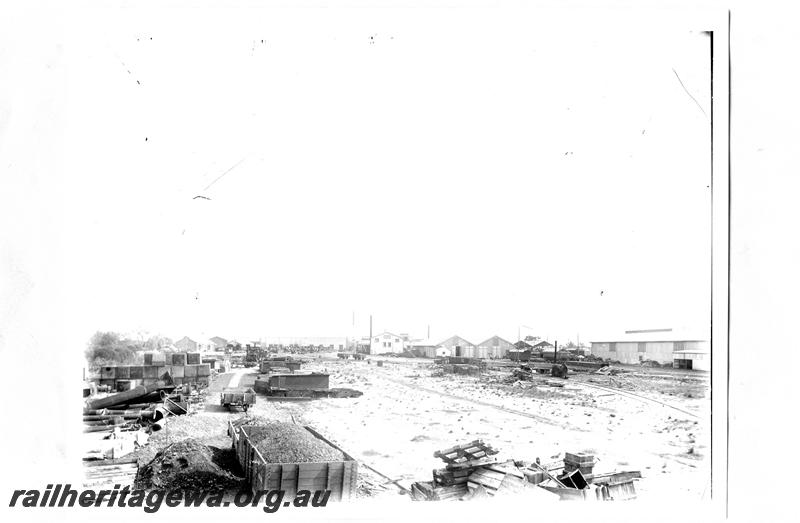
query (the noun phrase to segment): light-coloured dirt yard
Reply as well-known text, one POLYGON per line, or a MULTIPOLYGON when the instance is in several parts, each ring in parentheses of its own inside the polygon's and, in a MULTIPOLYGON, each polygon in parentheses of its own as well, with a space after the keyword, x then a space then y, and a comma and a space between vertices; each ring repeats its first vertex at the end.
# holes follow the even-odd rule
MULTIPOLYGON (((431 360, 370 357, 369 361, 340 360, 333 355, 308 356, 304 369, 330 372, 332 387, 346 387, 363 391, 361 398, 330 398, 307 401, 270 401, 262 394, 248 414, 309 425, 361 462, 359 496, 397 496, 397 487, 377 487, 387 480, 369 470, 369 466, 406 487, 414 481, 430 481, 432 468, 442 468, 442 462, 432 456, 434 451, 479 438, 501 451, 497 458, 532 461, 539 457, 543 463, 560 461, 566 452, 590 451, 599 459, 594 472, 641 470, 643 478, 635 484, 640 500, 700 501, 710 499, 709 412, 708 375, 685 370, 628 368, 629 372, 613 376, 572 373, 561 388, 548 386, 549 378, 521 382, 511 376, 512 366, 492 366, 479 376, 443 374, 431 360)), ((224 447, 231 444, 226 434, 227 420, 246 415, 240 412, 231 413, 218 405, 218 391, 237 379, 239 387, 252 385, 257 375, 256 369, 237 369, 217 377, 208 391, 205 410, 194 415, 171 418, 167 429, 153 435, 148 446, 137 451, 142 463, 170 442, 193 436, 210 445, 224 447)))
MULTIPOLYGON (((304 368, 330 372, 332 387, 350 387, 365 392, 362 397, 351 399, 324 399, 301 402, 273 402, 262 397, 251 412, 310 425, 353 456, 406 486, 416 480, 430 480, 431 470, 443 466, 441 461, 433 457, 433 451, 480 438, 501 451, 498 457, 525 460, 540 458, 545 463, 563 459, 564 452, 591 451, 599 460, 594 471, 640 470, 645 478, 636 483, 640 499, 709 499, 710 472, 707 374, 652 370, 609 376, 572 373, 562 389, 528 381, 518 382, 510 375, 511 368, 489 370, 480 376, 438 375, 431 360, 392 358, 371 358, 371 362, 324 358, 312 359, 304 368), (655 402, 617 394, 596 386, 633 393, 655 402), (660 405, 657 400, 677 408, 660 405)), ((255 375, 241 379, 244 386, 255 375)))

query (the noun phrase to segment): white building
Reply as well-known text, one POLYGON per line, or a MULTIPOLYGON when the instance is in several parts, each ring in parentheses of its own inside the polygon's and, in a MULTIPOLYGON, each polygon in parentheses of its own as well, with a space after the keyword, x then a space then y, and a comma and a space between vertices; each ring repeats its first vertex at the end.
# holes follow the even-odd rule
POLYGON ((708 342, 697 336, 693 336, 683 333, 675 332, 671 329, 652 329, 648 330, 640 330, 626 331, 624 335, 613 338, 608 341, 591 341, 591 354, 600 358, 614 360, 627 364, 637 364, 641 362, 651 360, 663 364, 670 364, 674 362, 674 354, 684 351, 690 351, 696 353, 708 353, 708 342))
POLYGON ((373 336, 371 340, 370 349, 370 354, 385 354, 392 353, 399 354, 404 352, 406 341, 401 335, 398 335, 385 331, 383 333, 373 336))

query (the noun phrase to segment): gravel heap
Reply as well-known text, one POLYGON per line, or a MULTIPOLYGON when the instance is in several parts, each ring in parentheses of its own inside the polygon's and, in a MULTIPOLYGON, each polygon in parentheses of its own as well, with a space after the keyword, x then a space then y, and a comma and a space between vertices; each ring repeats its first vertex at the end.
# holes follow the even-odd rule
POLYGON ((248 427, 247 431, 251 442, 256 447, 268 463, 306 463, 336 461, 344 461, 344 454, 313 435, 301 425, 272 421, 253 417, 242 424, 248 427))
POLYGON ((223 451, 205 445, 194 439, 186 439, 172 444, 159 451, 150 463, 140 470, 137 483, 139 488, 151 489, 182 490, 222 490, 240 487, 244 479, 238 477, 221 467, 220 463, 225 464, 222 458, 223 451))

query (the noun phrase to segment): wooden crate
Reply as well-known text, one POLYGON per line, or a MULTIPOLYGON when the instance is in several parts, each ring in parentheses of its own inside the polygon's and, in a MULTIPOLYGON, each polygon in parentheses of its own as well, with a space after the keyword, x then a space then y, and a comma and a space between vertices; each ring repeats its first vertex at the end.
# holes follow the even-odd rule
POLYGON ((130 379, 135 379, 140 380, 144 378, 144 367, 142 366, 131 366, 129 371, 130 377, 130 379))
POLYGON ((358 463, 348 454, 308 426, 303 427, 314 436, 340 451, 344 456, 344 461, 337 461, 313 463, 268 463, 250 441, 247 431, 249 427, 236 427, 230 421, 228 431, 232 438, 237 457, 254 492, 261 490, 284 490, 287 499, 293 499, 298 490, 318 491, 331 490, 330 501, 349 500, 355 496, 358 463))
POLYGON ((115 369, 115 379, 130 379, 130 366, 116 366, 115 369))

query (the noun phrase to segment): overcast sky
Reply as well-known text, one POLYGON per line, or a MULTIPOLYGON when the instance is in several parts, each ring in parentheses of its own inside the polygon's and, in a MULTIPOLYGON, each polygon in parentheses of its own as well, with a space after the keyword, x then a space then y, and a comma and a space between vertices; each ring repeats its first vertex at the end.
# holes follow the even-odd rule
POLYGON ((374 327, 424 337, 429 324, 434 340, 457 334, 477 343, 496 333, 514 341, 518 332, 564 341, 622 334, 623 330, 687 326, 707 336, 710 305, 710 39, 697 28, 654 26, 621 16, 596 24, 592 12, 465 10, 197 10, 109 13, 102 24, 87 23, 66 36, 67 92, 65 164, 72 166, 66 189, 65 253, 69 295, 75 297, 68 321, 88 338, 95 330, 151 331, 177 338, 368 334, 368 314, 374 315, 374 327))

